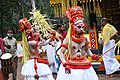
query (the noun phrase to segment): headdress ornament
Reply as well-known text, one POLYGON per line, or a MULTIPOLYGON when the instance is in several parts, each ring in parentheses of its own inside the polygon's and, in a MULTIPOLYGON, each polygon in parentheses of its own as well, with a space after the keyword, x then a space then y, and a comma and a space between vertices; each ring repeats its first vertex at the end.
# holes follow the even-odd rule
POLYGON ((79 21, 84 20, 84 17, 82 8, 78 6, 75 6, 71 8, 66 11, 66 17, 71 21, 69 22, 76 23, 76 21, 81 20, 79 21))

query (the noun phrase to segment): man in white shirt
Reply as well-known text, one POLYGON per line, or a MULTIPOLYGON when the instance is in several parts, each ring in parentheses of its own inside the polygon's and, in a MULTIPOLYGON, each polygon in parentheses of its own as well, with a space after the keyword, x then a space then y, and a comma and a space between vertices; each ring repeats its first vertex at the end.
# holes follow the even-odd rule
POLYGON ((116 31, 115 27, 108 23, 106 18, 102 18, 101 23, 102 27, 103 25, 102 31, 103 45, 103 53, 104 55, 103 56, 103 60, 105 67, 107 77, 113 77, 112 73, 113 74, 115 72, 120 70, 120 65, 116 58, 115 59, 115 55, 114 48, 110 50, 109 49, 113 47, 115 44, 114 36, 117 34, 117 29, 116 31), (108 53, 104 54, 106 51, 108 53))
MULTIPOLYGON (((7 33, 7 36, 3 39, 5 48, 5 52, 7 53, 11 53, 13 57, 13 61, 15 65, 15 68, 12 73, 13 79, 14 80, 16 80, 17 74, 17 68, 18 58, 16 54, 17 46, 17 41, 13 36, 13 30, 9 29, 7 33)), ((7 76, 10 74, 6 74, 6 78, 10 78, 7 76)))

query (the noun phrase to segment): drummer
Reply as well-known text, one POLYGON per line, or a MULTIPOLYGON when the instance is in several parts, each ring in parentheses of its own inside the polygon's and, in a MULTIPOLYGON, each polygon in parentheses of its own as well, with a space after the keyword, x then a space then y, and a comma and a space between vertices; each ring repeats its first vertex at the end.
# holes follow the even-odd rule
MULTIPOLYGON (((13 61, 15 65, 15 69, 12 74, 13 80, 16 80, 17 76, 17 68, 18 58, 16 54, 17 46, 17 41, 13 36, 13 30, 11 29, 9 29, 7 33, 7 35, 3 40, 5 48, 5 52, 7 53, 11 53, 13 56, 13 61)), ((9 74, 5 74, 5 76, 6 80, 9 79, 9 74)))

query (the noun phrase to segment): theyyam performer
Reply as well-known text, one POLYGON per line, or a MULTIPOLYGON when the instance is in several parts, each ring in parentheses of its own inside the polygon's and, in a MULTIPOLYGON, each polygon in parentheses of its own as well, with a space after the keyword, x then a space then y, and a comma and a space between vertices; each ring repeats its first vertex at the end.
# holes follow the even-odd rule
POLYGON ((19 22, 20 26, 20 30, 22 33, 23 44, 24 50, 24 64, 22 68, 21 73, 24 77, 24 80, 54 80, 53 75, 52 77, 52 73, 48 65, 48 63, 47 59, 45 59, 43 55, 44 55, 43 52, 40 52, 40 47, 41 47, 47 44, 54 39, 55 35, 56 34, 52 34, 48 40, 44 42, 43 41, 39 41, 39 37, 40 37, 39 33, 35 32, 35 29, 34 31, 33 27, 30 22, 27 18, 23 18, 25 19, 21 19, 19 22))
POLYGON ((83 35, 85 31, 85 27, 86 27, 84 22, 84 18, 82 8, 78 6, 75 6, 66 11, 66 15, 70 22, 70 24, 67 35, 60 47, 57 51, 57 56, 58 54, 60 61, 61 59, 61 65, 59 69, 58 76, 57 74, 57 79, 55 80, 98 80, 98 77, 95 71, 92 66, 90 61, 87 58, 87 56, 91 56, 93 60, 94 59, 96 60, 100 57, 94 54, 93 55, 89 48, 89 43, 86 37, 84 36, 83 35))

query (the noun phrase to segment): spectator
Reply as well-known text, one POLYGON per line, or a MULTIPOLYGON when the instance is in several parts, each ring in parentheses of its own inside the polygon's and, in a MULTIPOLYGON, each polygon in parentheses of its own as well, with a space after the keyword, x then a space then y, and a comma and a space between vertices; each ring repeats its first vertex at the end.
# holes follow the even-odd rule
POLYGON ((62 43, 67 34, 67 31, 65 31, 65 28, 63 24, 61 25, 57 25, 57 32, 63 37, 59 37, 61 41, 62 43))
POLYGON ((114 48, 109 51, 108 50, 115 45, 115 41, 113 37, 117 32, 117 30, 113 27, 115 26, 113 26, 108 23, 106 18, 102 18, 101 22, 102 28, 103 26, 102 31, 103 45, 103 55, 104 53, 103 57, 103 61, 105 66, 106 74, 107 77, 113 77, 113 75, 112 74, 117 71, 120 70, 120 65, 118 61, 116 60, 115 55, 114 48), (107 50, 108 52, 105 54, 104 54, 107 50))
MULTIPOLYGON (((16 54, 17 46, 17 41, 13 36, 13 30, 11 29, 9 29, 7 33, 7 35, 3 40, 6 54, 7 53, 11 53, 13 57, 13 61, 15 65, 14 69, 12 73, 13 80, 16 80, 17 76, 17 70, 18 58, 16 54)), ((9 74, 5 74, 5 76, 6 80, 10 79, 9 78, 9 74)))

